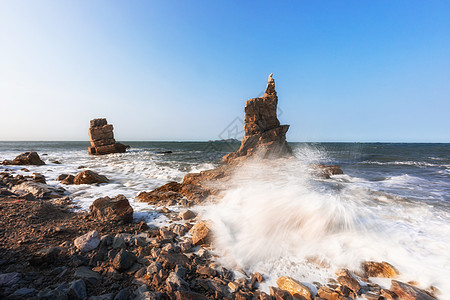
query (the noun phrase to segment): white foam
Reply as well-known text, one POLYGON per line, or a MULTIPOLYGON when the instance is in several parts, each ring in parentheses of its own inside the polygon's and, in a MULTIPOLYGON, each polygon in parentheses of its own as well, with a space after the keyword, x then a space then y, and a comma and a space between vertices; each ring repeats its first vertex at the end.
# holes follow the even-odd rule
MULTIPOLYGON (((337 189, 324 188, 321 182, 313 180, 307 170, 307 165, 312 161, 309 154, 296 160, 281 160, 270 163, 252 162, 241 168, 233 179, 230 189, 224 193, 223 201, 219 205, 208 207, 207 216, 214 221, 217 248, 222 249, 223 263, 240 265, 249 272, 258 271, 267 273, 272 281, 278 277, 287 275, 306 282, 320 281, 325 283, 338 267, 357 269, 363 260, 388 261, 397 267, 402 273, 402 280, 414 280, 419 282, 423 288, 433 285, 441 289, 443 295, 450 295, 449 283, 450 277, 450 233, 449 214, 426 205, 396 200, 350 183, 337 189), (319 268, 314 264, 308 262, 308 257, 318 257, 329 264, 329 268, 319 268)), ((411 180, 410 176, 403 176, 400 180, 411 180)))

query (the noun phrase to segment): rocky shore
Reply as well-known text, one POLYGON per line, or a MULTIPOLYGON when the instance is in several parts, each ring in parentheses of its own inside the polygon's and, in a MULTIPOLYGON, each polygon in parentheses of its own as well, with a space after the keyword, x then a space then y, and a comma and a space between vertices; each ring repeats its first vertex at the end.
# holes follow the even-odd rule
MULTIPOLYGON (((245 112, 245 134, 239 150, 224 157, 224 164, 216 169, 185 175, 183 182, 170 182, 152 191, 142 191, 135 200, 156 205, 159 213, 168 217, 167 225, 155 227, 133 217, 133 209, 125 196, 103 197, 94 200, 88 211, 74 211, 74 204, 64 186, 74 184, 108 184, 109 179, 91 170, 85 170, 76 175, 62 174, 57 179, 61 182, 57 187, 46 184, 46 178, 38 173, 28 176, 19 175, 5 166, 0 174, 0 299, 6 299, 172 299, 431 299, 436 299, 440 292, 435 288, 419 289, 414 282, 405 283, 397 280, 400 271, 387 262, 364 261, 358 270, 341 269, 326 282, 301 282, 296 278, 285 276, 276 279, 276 286, 264 287, 269 275, 259 272, 249 274, 238 268, 231 270, 219 264, 214 253, 214 228, 210 220, 203 219, 192 206, 209 202, 220 201, 221 193, 226 187, 235 170, 248 159, 289 159, 292 153, 285 136, 289 125, 280 125, 276 113, 278 100, 274 80, 271 74, 264 97, 248 100, 245 112), (374 278, 386 278, 391 281, 389 288, 382 288, 374 278), (172 210, 175 205, 179 208, 179 213, 172 210)), ((27 152, 10 161, 4 161, 3 165, 35 165, 44 163, 36 152, 27 152)), ((320 179, 343 173, 339 166, 313 165, 310 172, 320 179)), ((108 126, 105 121, 93 121, 93 128, 108 126)), ((321 266, 320 259, 312 258, 310 263, 321 266)))

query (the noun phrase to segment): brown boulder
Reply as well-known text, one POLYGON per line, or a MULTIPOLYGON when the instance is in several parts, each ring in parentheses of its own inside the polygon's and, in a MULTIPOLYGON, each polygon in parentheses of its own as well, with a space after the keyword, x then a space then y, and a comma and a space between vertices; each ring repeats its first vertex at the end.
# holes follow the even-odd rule
POLYGON ((108 183, 109 181, 106 176, 100 175, 93 171, 89 170, 86 170, 76 175, 73 181, 73 183, 77 185, 82 184, 91 184, 104 183, 108 183))
POLYGON ((399 276, 399 271, 394 267, 390 264, 386 262, 381 262, 367 261, 362 263, 362 267, 367 277, 376 277, 391 278, 395 278, 398 274, 399 276))
POLYGON ((283 290, 287 291, 294 297, 296 297, 302 299, 312 299, 313 294, 309 287, 288 276, 284 276, 277 279, 276 282, 279 288, 283 290))
POLYGON ((164 204, 171 200, 179 201, 183 196, 181 192, 182 185, 176 182, 170 182, 152 191, 148 192, 141 192, 136 196, 136 200, 143 202, 147 202, 154 205, 159 204, 164 204))
POLYGON ((58 176, 57 179, 59 181, 63 184, 74 184, 74 180, 75 176, 67 174, 62 174, 58 176))
POLYGON ((115 153, 121 153, 126 152, 126 150, 129 146, 116 142, 114 138, 113 129, 113 125, 107 123, 106 119, 103 118, 99 119, 94 119, 90 121, 89 135, 91 146, 89 149, 89 154, 96 155, 101 155, 115 153))
POLYGON ((207 243, 209 243, 211 238, 211 232, 209 227, 207 223, 205 222, 200 222, 196 224, 191 228, 190 232, 192 235, 192 243, 195 245, 207 243))
POLYGON ((330 165, 319 164, 311 166, 312 172, 315 175, 322 178, 329 179, 331 175, 338 175, 343 174, 343 173, 342 169, 338 166, 334 165, 330 165))
POLYGON ((25 152, 19 155, 13 160, 12 161, 8 160, 3 161, 2 165, 45 165, 45 162, 41 160, 39 156, 36 152, 32 151, 28 151, 30 152, 25 152))
POLYGON ((405 283, 394 280, 391 281, 391 286, 390 290, 396 294, 399 298, 399 299, 408 300, 430 300, 437 299, 425 291, 416 287, 410 285, 405 283))
POLYGON ((286 133, 290 125, 281 125, 277 117, 277 110, 278 98, 275 89, 275 83, 270 73, 266 90, 264 96, 260 98, 249 99, 246 104, 245 111, 245 135, 242 140, 241 145, 238 151, 228 154, 223 157, 223 161, 229 163, 241 161, 239 158, 252 156, 256 154, 263 158, 273 158, 292 155, 292 151, 286 140, 286 133))
POLYGON ((133 209, 129 203, 128 199, 123 195, 120 194, 113 198, 108 197, 104 197, 96 199, 90 207, 90 211, 92 216, 103 220, 107 220, 122 221, 128 223, 132 221, 133 217, 133 209))
POLYGON ((210 190, 199 185, 188 184, 184 184, 181 191, 184 196, 190 201, 196 203, 200 203, 207 198, 210 194, 210 190))

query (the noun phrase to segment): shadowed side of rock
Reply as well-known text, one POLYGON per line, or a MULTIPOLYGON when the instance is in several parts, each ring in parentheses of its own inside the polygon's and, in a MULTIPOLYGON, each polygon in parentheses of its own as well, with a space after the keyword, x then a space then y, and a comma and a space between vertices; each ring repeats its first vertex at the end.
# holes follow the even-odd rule
POLYGON ((263 158, 275 158, 292 155, 292 150, 286 140, 286 133, 289 129, 289 125, 281 125, 277 117, 277 110, 278 98, 275 89, 275 83, 271 73, 270 75, 265 93, 263 97, 249 99, 246 104, 245 111, 245 135, 242 140, 240 148, 235 152, 228 154, 223 157, 223 161, 227 163, 233 163, 241 161, 244 158, 257 155, 263 158))
POLYGON ((21 154, 16 157, 15 159, 11 160, 5 160, 1 163, 4 165, 45 165, 45 162, 41 160, 41 159, 37 153, 33 151, 29 151, 21 154))
POLYGON ((94 119, 90 121, 89 135, 91 146, 89 149, 89 154, 96 155, 101 155, 115 153, 124 153, 129 146, 116 142, 114 138, 113 129, 113 124, 107 124, 107 120, 103 118, 98 119, 94 119))

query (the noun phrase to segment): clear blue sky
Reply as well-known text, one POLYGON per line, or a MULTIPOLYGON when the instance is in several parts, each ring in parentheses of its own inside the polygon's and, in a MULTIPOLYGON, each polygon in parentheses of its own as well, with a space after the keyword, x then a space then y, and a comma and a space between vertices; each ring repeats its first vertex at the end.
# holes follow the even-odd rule
POLYGON ((0 0, 0 140, 88 140, 89 119, 105 116, 114 127, 117 140, 215 140, 222 131, 236 117, 243 118, 245 101, 264 92, 268 74, 274 73, 282 114, 279 121, 290 126, 288 141, 367 141, 450 142, 450 1, 280 1, 144 1, 40 1, 0 0))

